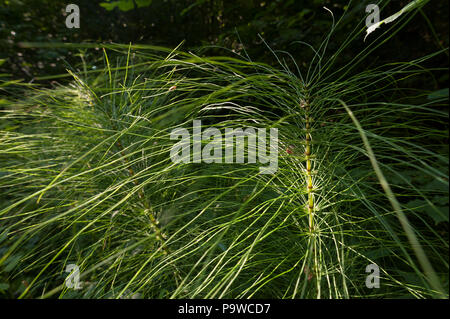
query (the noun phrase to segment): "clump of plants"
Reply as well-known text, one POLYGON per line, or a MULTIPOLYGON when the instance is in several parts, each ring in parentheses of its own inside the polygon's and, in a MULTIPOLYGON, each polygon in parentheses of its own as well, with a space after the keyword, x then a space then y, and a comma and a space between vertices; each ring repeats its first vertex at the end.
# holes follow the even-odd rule
POLYGON ((72 83, 48 88, 31 85, 24 91, 12 91, 11 102, 1 110, 0 153, 0 289, 6 297, 115 298, 413 298, 448 297, 448 145, 448 90, 415 89, 408 85, 416 79, 432 81, 434 74, 443 70, 426 68, 426 63, 447 49, 407 62, 362 68, 387 38, 393 37, 410 15, 404 15, 388 29, 371 34, 364 49, 343 65, 338 65, 340 54, 364 38, 363 20, 335 52, 326 49, 343 17, 336 21, 318 49, 299 42, 315 54, 306 67, 298 66, 288 52, 272 52, 279 64, 273 67, 239 55, 208 56, 207 51, 193 53, 148 46, 104 45, 101 61, 96 61, 96 70, 86 63, 80 72, 69 71, 72 83), (278 130, 278 168, 274 174, 261 174, 258 163, 226 163, 220 160, 212 163, 173 162, 170 153, 175 142, 170 133, 177 128, 191 129, 193 120, 201 120, 205 128, 232 128, 249 127, 278 130), (380 269, 380 288, 368 289, 366 267, 375 263, 380 269), (67 286, 68 264, 79 267, 80 290, 67 286))

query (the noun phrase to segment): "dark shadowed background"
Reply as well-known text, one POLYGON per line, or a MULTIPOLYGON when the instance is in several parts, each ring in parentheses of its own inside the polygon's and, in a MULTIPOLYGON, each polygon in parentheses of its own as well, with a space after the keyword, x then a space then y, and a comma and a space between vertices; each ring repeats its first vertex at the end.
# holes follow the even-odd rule
MULTIPOLYGON (((183 50, 190 50, 207 45, 218 45, 244 55, 244 48, 252 60, 275 63, 275 59, 261 38, 274 50, 284 50, 289 51, 300 66, 312 57, 312 52, 295 41, 304 41, 316 48, 330 30, 332 18, 323 7, 329 8, 338 19, 346 9, 350 11, 333 36, 329 46, 331 52, 339 46, 358 21, 365 19, 365 5, 376 1, 352 1, 350 7, 348 0, 287 0, 283 1, 239 0, 142 0, 99 1, 85 0, 72 1, 80 7, 80 29, 68 29, 65 24, 66 15, 65 8, 71 2, 56 0, 0 0, 0 72, 4 77, 29 81, 43 75, 64 73, 67 68, 76 68, 81 62, 79 53, 87 54, 77 49, 72 50, 57 48, 24 48, 20 42, 71 43, 90 42, 147 44, 174 47, 184 41, 183 50)), ((372 62, 381 64, 386 62, 413 59, 448 46, 448 0, 433 0, 424 7, 403 30, 373 55, 372 62)), ((410 1, 390 1, 381 13, 381 18, 393 14, 410 1)), ((343 63, 365 45, 361 38, 360 47, 353 45, 350 51, 340 57, 343 63)), ((431 63, 441 67, 448 65, 448 56, 442 55, 431 63)), ((448 80, 448 74, 437 81, 442 84, 448 80)))

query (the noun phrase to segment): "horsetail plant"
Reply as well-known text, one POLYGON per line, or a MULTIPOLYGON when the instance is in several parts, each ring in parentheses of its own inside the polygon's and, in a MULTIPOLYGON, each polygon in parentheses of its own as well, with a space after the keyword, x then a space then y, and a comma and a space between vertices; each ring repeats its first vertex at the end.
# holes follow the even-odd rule
MULTIPOLYGON (((400 30, 388 29, 380 39, 366 45, 362 51, 337 67, 337 59, 352 43, 363 41, 363 20, 336 51, 329 52, 327 48, 344 17, 333 25, 307 67, 298 66, 288 53, 271 51, 279 63, 275 67, 237 55, 209 56, 207 49, 195 53, 143 45, 77 44, 78 48, 103 47, 104 54, 91 62, 105 68, 84 66, 84 73, 71 70, 58 78, 72 77, 71 83, 47 88, 32 84, 23 91, 11 90, 11 105, 1 110, 0 143, 0 280, 11 282, 10 297, 145 298, 431 298, 448 298, 448 239, 445 232, 448 222, 448 147, 442 142, 448 138, 448 91, 414 89, 404 81, 427 80, 445 69, 427 69, 426 62, 448 51, 442 50, 408 62, 362 68, 372 52, 400 30), (226 162, 224 152, 214 153, 219 162, 171 161, 171 151, 174 145, 171 132, 182 129, 190 130, 197 119, 211 131, 236 128, 277 129, 278 169, 272 174, 262 174, 257 162, 226 162), (65 268, 72 263, 80 268, 81 289, 75 291, 65 285, 65 268), (365 287, 366 265, 375 263, 380 269, 380 289, 365 287)), ((409 20, 414 10, 399 17, 393 27, 409 20)), ((202 136, 201 145, 212 145, 213 135, 202 136)))

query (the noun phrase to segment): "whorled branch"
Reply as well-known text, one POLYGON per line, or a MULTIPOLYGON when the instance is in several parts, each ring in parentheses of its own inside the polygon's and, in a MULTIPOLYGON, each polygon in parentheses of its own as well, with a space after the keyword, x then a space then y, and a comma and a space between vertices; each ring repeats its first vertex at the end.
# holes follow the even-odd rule
POLYGON ((312 152, 311 143, 311 120, 309 115, 310 111, 310 106, 308 101, 301 100, 300 106, 305 110, 305 156, 306 160, 307 182, 307 192, 308 198, 307 203, 307 207, 309 219, 309 230, 311 233, 314 229, 314 203, 313 188, 312 175, 311 150, 312 152))

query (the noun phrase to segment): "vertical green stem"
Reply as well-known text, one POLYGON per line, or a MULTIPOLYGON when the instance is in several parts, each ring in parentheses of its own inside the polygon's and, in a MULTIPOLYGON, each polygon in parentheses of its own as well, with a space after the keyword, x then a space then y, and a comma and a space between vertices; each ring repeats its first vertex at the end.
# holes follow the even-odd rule
POLYGON ((309 113, 310 111, 309 102, 301 102, 301 106, 305 108, 305 123, 306 133, 305 140, 306 138, 305 149, 306 164, 307 176, 307 194, 308 196, 307 207, 309 219, 309 230, 311 233, 314 229, 314 204, 313 189, 312 176, 311 169, 312 171, 311 154, 311 126, 309 113))

